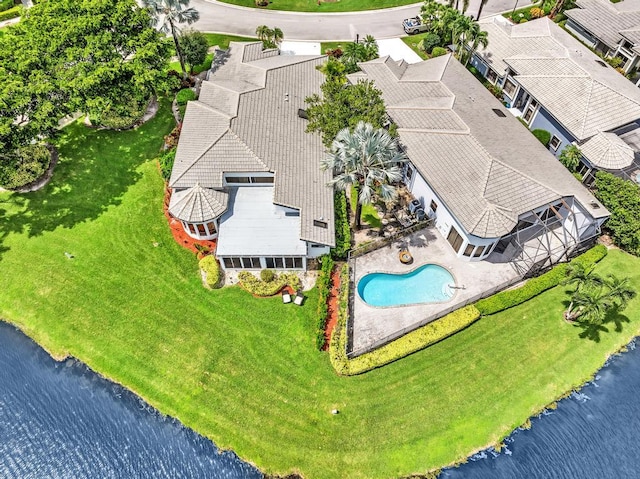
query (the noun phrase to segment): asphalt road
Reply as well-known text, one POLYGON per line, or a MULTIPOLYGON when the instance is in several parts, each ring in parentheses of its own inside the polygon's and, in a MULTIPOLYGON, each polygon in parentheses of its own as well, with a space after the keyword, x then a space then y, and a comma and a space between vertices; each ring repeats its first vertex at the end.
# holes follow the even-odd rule
MULTIPOLYGON (((200 11, 200 20, 193 26, 202 31, 219 32, 249 36, 255 36, 255 30, 258 25, 265 25, 282 28, 286 40, 353 40, 358 33, 361 37, 370 34, 379 39, 398 37, 405 35, 401 25, 402 19, 419 14, 421 2, 407 6, 387 9, 349 13, 305 13, 276 11, 239 7, 212 0, 191 0, 190 5, 200 11)), ((489 0, 482 13, 483 17, 513 9, 516 0, 489 0)), ((476 14, 481 0, 470 0, 469 14, 476 14)), ((518 8, 529 4, 531 0, 518 0, 518 8)))

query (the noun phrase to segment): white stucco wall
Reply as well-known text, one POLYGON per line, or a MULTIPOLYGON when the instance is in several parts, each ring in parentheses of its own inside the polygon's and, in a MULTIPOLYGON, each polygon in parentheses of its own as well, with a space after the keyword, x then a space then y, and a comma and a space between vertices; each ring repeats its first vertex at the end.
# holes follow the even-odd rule
POLYGON ((433 190, 414 167, 415 172, 411 180, 407 185, 412 194, 420 201, 427 214, 431 215, 430 204, 433 199, 438 206, 435 215, 435 227, 446 240, 453 225, 464 240, 464 241, 457 254, 459 257, 473 261, 477 261, 483 259, 491 252, 492 248, 486 248, 482 256, 478 257, 468 257, 463 255, 466 248, 469 243, 481 247, 487 245, 493 246, 498 240, 498 238, 482 238, 469 234, 464 229, 446 207, 433 190))

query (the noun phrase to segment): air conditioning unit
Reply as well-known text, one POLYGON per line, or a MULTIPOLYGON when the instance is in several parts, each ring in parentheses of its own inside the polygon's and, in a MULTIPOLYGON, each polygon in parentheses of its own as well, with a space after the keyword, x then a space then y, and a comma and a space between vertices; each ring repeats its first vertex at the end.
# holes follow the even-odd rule
POLYGON ((416 199, 413 199, 409 204, 409 212, 416 217, 417 220, 420 221, 426 219, 426 214, 424 210, 420 201, 416 199))

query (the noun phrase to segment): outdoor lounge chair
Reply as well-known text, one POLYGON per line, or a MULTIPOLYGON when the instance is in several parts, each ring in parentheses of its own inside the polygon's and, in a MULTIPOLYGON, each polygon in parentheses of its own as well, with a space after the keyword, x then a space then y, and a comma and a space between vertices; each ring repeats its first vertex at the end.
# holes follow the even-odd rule
POLYGON ((291 300, 291 296, 287 290, 283 290, 282 293, 282 300, 284 304, 286 304, 291 303, 292 299, 291 300))
POLYGON ((299 306, 302 306, 303 302, 305 298, 303 294, 302 295, 302 291, 298 290, 296 293, 295 300, 294 298, 294 303, 299 306))

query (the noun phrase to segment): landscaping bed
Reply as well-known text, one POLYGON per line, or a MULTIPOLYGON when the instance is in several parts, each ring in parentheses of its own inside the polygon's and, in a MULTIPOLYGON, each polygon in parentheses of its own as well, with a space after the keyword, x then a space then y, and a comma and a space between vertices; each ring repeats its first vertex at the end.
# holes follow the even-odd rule
MULTIPOLYGON (((298 473, 307 478, 388 478, 420 473, 463 459, 469 453, 501 439, 535 412, 591 376, 611 353, 627 343, 640 328, 640 299, 634 299, 622 316, 618 316, 601 331, 598 342, 580 338, 581 327, 566 324, 561 315, 568 297, 563 286, 554 287, 529 301, 476 322, 442 342, 363 375, 347 378, 336 375, 326 353, 316 351, 318 289, 308 290, 305 308, 282 304, 281 298, 254 298, 237 286, 211 291, 203 288, 195 255, 174 242, 162 211, 164 184, 154 160, 174 123, 166 101, 156 116, 136 130, 119 132, 89 129, 76 122, 65 129, 57 144, 61 157, 51 182, 42 190, 26 195, 0 192, 0 316, 17 325, 58 358, 71 354, 93 369, 135 391, 163 413, 176 418, 269 473, 298 473)), ((640 286, 640 259, 614 249, 597 266, 598 273, 630 276, 635 287, 640 286)))

